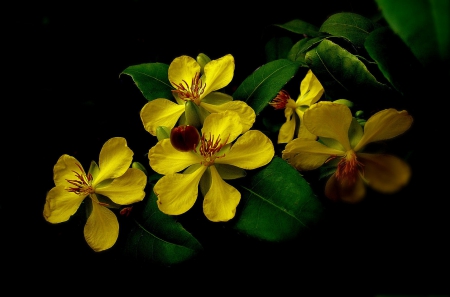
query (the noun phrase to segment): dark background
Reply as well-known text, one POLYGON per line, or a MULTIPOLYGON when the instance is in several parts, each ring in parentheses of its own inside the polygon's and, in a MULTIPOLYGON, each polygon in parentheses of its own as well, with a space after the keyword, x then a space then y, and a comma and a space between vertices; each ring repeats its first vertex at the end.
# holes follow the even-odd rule
MULTIPOLYGON (((445 153, 440 157, 433 152, 430 142, 436 132, 423 115, 423 128, 416 128, 418 152, 412 158, 413 178, 409 186, 396 195, 387 197, 375 195, 358 205, 333 205, 329 216, 316 232, 289 244, 262 244, 230 233, 217 223, 201 230, 193 230, 204 241, 207 251, 196 260, 178 267, 142 267, 135 263, 125 263, 114 249, 101 253, 92 252, 83 238, 83 224, 71 223, 51 225, 41 217, 46 193, 53 186, 52 169, 61 154, 71 154, 87 166, 91 160, 97 160, 102 144, 111 137, 124 136, 135 153, 135 160, 144 163, 153 138, 144 130, 138 113, 146 101, 128 76, 118 76, 128 66, 151 62, 170 63, 175 57, 186 54, 195 57, 200 51, 215 59, 230 53, 236 58, 236 68, 232 86, 236 86, 255 69, 265 63, 264 46, 271 24, 282 23, 298 18, 319 26, 330 15, 337 12, 354 12, 370 17, 379 14, 374 1, 290 1, 260 2, 246 6, 228 3, 206 4, 191 2, 160 3, 136 0, 105 3, 82 1, 16 1, 3 11, 5 21, 3 53, 5 68, 2 123, 4 139, 3 144, 6 163, 3 179, 7 190, 2 196, 0 205, 5 276, 0 279, 7 287, 9 278, 19 280, 25 286, 16 286, 15 291, 27 290, 26 284, 41 279, 34 291, 58 295, 68 291, 84 292, 93 287, 104 292, 153 292, 158 289, 214 294, 216 290, 238 294, 241 288, 260 290, 275 288, 281 292, 306 293, 339 292, 354 296, 373 296, 378 293, 415 294, 448 293, 448 213, 440 174, 441 162, 447 162, 445 153)), ((436 116, 438 112, 427 106, 427 110, 436 116)))

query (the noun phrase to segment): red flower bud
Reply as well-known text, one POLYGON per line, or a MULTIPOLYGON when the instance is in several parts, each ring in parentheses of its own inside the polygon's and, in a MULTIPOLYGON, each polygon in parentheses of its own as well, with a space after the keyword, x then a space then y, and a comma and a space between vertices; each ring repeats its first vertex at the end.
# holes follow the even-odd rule
POLYGON ((200 140, 200 135, 198 131, 194 126, 186 125, 175 127, 171 130, 170 139, 172 146, 176 149, 183 152, 187 152, 195 149, 200 140))

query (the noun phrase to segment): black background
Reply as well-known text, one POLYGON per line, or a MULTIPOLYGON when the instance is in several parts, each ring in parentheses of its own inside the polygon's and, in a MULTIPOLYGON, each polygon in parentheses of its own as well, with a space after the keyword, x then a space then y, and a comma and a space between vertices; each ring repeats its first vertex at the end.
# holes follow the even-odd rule
MULTIPOLYGON (((413 178, 408 187, 392 197, 376 196, 358 205, 336 205, 325 223, 316 232, 292 243, 275 245, 257 242, 231 234, 219 224, 206 227, 199 235, 208 249, 200 258, 179 267, 164 268, 155 266, 142 267, 136 263, 124 263, 114 250, 95 254, 85 243, 81 225, 74 223, 51 225, 41 217, 46 193, 53 185, 52 168, 61 154, 71 154, 87 166, 92 159, 97 160, 101 146, 110 137, 121 136, 126 138, 138 162, 147 163, 145 156, 153 140, 143 128, 138 113, 146 101, 128 77, 118 75, 128 66, 151 62, 170 63, 175 57, 186 54, 195 57, 200 51, 215 59, 229 53, 235 57, 236 69, 232 85, 237 85, 255 69, 263 64, 265 35, 272 23, 284 23, 297 17, 318 26, 330 15, 337 12, 354 12, 369 16, 378 14, 374 1, 334 1, 275 1, 248 5, 227 3, 206 4, 190 2, 115 1, 111 3, 80 1, 16 1, 3 11, 6 22, 3 49, 5 85, 2 123, 5 166, 3 177, 5 190, 1 199, 2 241, 5 273, 1 280, 5 286, 12 285, 7 280, 14 279, 25 285, 15 286, 16 291, 28 290, 26 283, 33 283, 33 291, 65 296, 69 292, 88 292, 94 288, 105 293, 127 291, 131 294, 149 295, 158 292, 182 291, 208 295, 220 292, 238 294, 241 289, 263 291, 269 288, 294 294, 330 292, 358 296, 371 296, 384 293, 411 294, 448 292, 448 213, 445 204, 448 194, 444 194, 439 172, 445 167, 446 154, 439 149, 440 157, 432 150, 443 143, 430 144, 439 127, 438 120, 432 126, 427 120, 441 115, 427 103, 425 109, 434 116, 422 116, 424 128, 415 128, 418 136, 418 153, 412 158, 413 178)), ((432 94, 435 101, 440 98, 439 91, 432 94)), ((203 215, 194 211, 191 217, 203 215)))

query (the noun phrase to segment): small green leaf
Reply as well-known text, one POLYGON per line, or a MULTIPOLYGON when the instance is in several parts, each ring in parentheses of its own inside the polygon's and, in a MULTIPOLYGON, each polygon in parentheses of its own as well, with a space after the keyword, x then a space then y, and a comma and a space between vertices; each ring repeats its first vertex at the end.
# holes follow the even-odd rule
POLYGON ((303 21, 299 19, 295 19, 283 24, 275 24, 275 26, 285 29, 291 32, 299 34, 303 34, 310 37, 315 37, 319 35, 319 28, 307 22, 303 21))
POLYGON ((304 38, 300 40, 295 44, 292 47, 288 53, 287 57, 289 60, 298 62, 304 64, 302 65, 306 65, 305 58, 306 52, 319 43, 325 36, 321 37, 307 38, 304 38))
POLYGON ((297 72, 301 64, 285 59, 280 59, 267 63, 256 70, 242 82, 233 94, 233 98, 236 100, 241 100, 246 102, 251 107, 252 107, 257 115, 266 107, 271 100, 275 98, 277 94, 282 88, 297 72))
POLYGON ((291 166, 281 158, 275 157, 268 165, 249 178, 248 182, 240 188, 242 196, 234 227, 235 229, 252 237, 273 242, 278 242, 290 240, 298 236, 301 232, 309 229, 320 220, 323 210, 322 204, 316 197, 306 180, 291 166), (281 187, 284 191, 279 191, 281 187))
POLYGON ((168 65, 161 63, 147 63, 143 64, 130 66, 123 70, 121 74, 125 74, 131 76, 133 80, 146 99, 150 101, 157 98, 166 98, 168 99, 173 98, 171 90, 174 90, 168 79, 168 65))
POLYGON ((338 13, 329 17, 321 26, 319 31, 327 33, 333 35, 333 36, 344 37, 351 41, 355 46, 359 47, 363 47, 366 38, 370 32, 374 30, 375 24, 369 19, 365 17, 358 14, 352 13, 338 13))
POLYGON ((387 90, 387 86, 377 81, 377 80, 367 68, 356 56, 329 40, 325 39, 315 48, 307 52, 305 57, 307 62, 311 69, 323 86, 327 95, 334 99, 347 99, 352 101, 378 95, 387 90))
MULTIPOLYGON (((181 263, 193 258, 201 251, 204 250, 202 246, 192 234, 185 230, 181 224, 176 221, 176 217, 170 216, 163 213, 158 209, 156 202, 157 198, 152 189, 151 192, 144 201, 142 207, 140 215, 137 215, 135 222, 136 226, 129 232, 124 251, 125 256, 139 263, 146 264, 156 264, 164 266, 168 266, 181 263)), ((139 208, 133 211, 139 214, 139 208)), ((139 207, 139 204, 134 207, 139 207)))
POLYGON ((292 40, 288 37, 273 37, 275 38, 271 38, 266 44, 265 47, 266 59, 268 62, 276 60, 281 59, 287 58, 287 53, 288 55, 289 50, 292 46, 292 40))
POLYGON ((408 96, 417 91, 417 86, 421 85, 419 80, 423 73, 423 67, 410 50, 398 36, 388 27, 382 27, 371 32, 365 42, 365 47, 369 55, 376 61, 379 68, 385 77, 393 86, 398 91, 404 95, 408 96))

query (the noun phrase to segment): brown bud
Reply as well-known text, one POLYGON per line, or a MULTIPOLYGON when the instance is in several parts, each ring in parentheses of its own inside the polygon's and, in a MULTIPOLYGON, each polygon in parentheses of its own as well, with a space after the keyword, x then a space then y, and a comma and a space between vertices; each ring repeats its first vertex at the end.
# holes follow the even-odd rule
POLYGON ((170 140, 173 147, 178 150, 184 152, 190 151, 195 149, 200 140, 200 135, 198 131, 194 126, 186 125, 180 125, 182 126, 174 127, 171 131, 170 136, 170 140))

